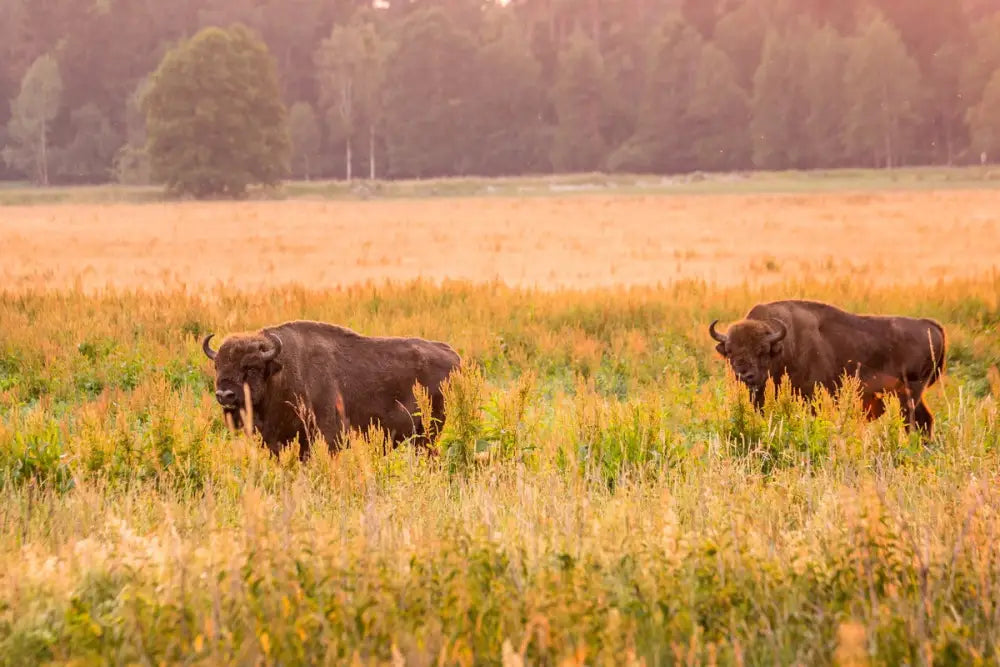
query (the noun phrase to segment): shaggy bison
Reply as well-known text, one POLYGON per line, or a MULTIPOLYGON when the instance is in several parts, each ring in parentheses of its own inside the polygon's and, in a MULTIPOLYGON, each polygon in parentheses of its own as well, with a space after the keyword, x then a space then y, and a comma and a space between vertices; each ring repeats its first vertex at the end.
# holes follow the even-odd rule
POLYGON ((884 412, 883 396, 895 395, 899 398, 909 428, 916 426, 931 436, 934 419, 923 399, 925 389, 934 384, 943 372, 946 347, 945 333, 941 325, 932 320, 893 316, 855 315, 828 304, 799 300, 788 300, 756 305, 743 320, 731 325, 726 334, 718 333, 715 320, 709 327, 709 333, 718 343, 716 349, 726 359, 738 379, 748 387, 758 409, 763 401, 763 389, 769 376, 779 385, 785 373, 793 389, 806 397, 811 396, 816 385, 821 385, 832 393, 838 389, 845 375, 856 376, 860 382, 864 406, 869 418, 875 419, 884 412))
POLYGON ((252 424, 272 453, 298 437, 303 459, 318 431, 332 448, 339 436, 350 428, 367 429, 371 424, 385 429, 395 445, 411 435, 427 435, 427 426, 418 415, 413 388, 418 381, 430 394, 433 418, 442 425, 445 417, 441 384, 460 364, 460 357, 448 344, 415 338, 366 337, 344 327, 310 321, 292 321, 248 334, 233 335, 225 339, 216 352, 210 347, 211 333, 202 342, 204 354, 215 363, 217 400, 236 428, 243 427, 242 414, 252 415, 252 424))

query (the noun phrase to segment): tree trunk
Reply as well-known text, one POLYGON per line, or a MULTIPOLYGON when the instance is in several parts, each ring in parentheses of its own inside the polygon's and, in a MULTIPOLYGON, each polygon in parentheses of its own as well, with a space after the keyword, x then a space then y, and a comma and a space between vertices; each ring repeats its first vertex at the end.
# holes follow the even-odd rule
POLYGON ((45 123, 43 122, 41 126, 41 159, 39 167, 39 174, 42 187, 43 186, 48 186, 49 184, 47 165, 47 140, 45 123))
POLYGON ((883 81, 882 85, 883 103, 883 136, 885 156, 885 165, 887 169, 891 169, 893 165, 893 157, 892 153, 893 149, 891 135, 895 121, 891 112, 888 92, 886 83, 883 81))
POLYGON ((954 162, 954 145, 953 130, 950 118, 946 117, 944 120, 944 129, 947 160, 947 166, 953 166, 954 162))
POLYGON ((887 169, 892 169, 893 165, 892 146, 890 131, 887 127, 886 129, 884 139, 885 165, 887 169))
POLYGON ((375 137, 375 129, 372 123, 369 127, 369 164, 370 170, 369 177, 373 182, 376 178, 375 137))
POLYGON ((346 140, 345 156, 346 178, 347 182, 351 182, 352 178, 352 148, 351 139, 349 136, 346 140))

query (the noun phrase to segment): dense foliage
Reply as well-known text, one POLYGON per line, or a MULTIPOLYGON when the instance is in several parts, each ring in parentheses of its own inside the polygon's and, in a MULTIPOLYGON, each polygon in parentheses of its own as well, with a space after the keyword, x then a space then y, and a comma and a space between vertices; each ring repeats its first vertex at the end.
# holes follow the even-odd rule
POLYGON ((286 121, 286 111, 280 100, 274 63, 265 46, 245 27, 237 25, 229 29, 207 28, 169 52, 150 80, 142 105, 146 113, 147 148, 152 177, 166 184, 169 192, 203 197, 213 195, 242 196, 250 184, 276 185, 287 173, 290 141, 286 121))
POLYGON ((312 292, 294 288, 258 293, 164 294, 0 293, 0 660, 3 664, 76 663, 230 663, 485 664, 830 664, 977 664, 997 661, 1000 504, 996 473, 1000 460, 1000 338, 1000 282, 996 280, 914 289, 877 289, 866 283, 802 284, 756 290, 715 290, 696 283, 655 290, 544 293, 457 284, 312 292), (336 458, 270 460, 258 446, 226 431, 211 393, 211 376, 197 340, 204 332, 249 328, 295 316, 342 322, 366 333, 419 334, 454 342, 468 367, 449 389, 449 420, 437 460, 415 457, 408 447, 383 457, 379 441, 360 440, 336 458), (903 432, 898 412, 867 425, 852 402, 820 399, 816 412, 781 394, 757 416, 716 357, 704 326, 713 318, 733 319, 758 299, 801 294, 835 301, 849 308, 937 317, 950 331, 949 375, 929 396, 940 431, 927 445, 903 432))
POLYGON ((1000 156, 1000 117, 996 110, 1000 56, 1000 2, 994 0, 515 0, 505 5, 488 0, 391 0, 374 9, 364 0, 186 0, 166 3, 143 0, 0 0, 0 144, 8 147, 1 177, 63 182, 142 181, 148 178, 142 115, 135 112, 137 92, 171 46, 205 27, 243 23, 262 35, 277 61, 282 100, 294 113, 292 165, 296 177, 489 175, 578 170, 673 171, 972 163, 1000 156), (55 58, 63 86, 40 86, 37 61, 55 58))

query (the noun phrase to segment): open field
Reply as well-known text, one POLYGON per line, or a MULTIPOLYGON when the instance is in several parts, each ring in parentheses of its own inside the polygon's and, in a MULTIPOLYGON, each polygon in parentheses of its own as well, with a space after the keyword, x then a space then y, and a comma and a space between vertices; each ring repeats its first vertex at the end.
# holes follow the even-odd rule
POLYGON ((499 197, 373 201, 204 203, 28 206, 0 208, 1 282, 8 287, 198 289, 224 284, 246 290, 294 284, 324 289, 366 282, 454 279, 550 289, 653 285, 691 278, 721 285, 772 283, 819 275, 826 279, 861 278, 874 285, 926 282, 978 276, 995 269, 1000 261, 1000 190, 981 190, 763 195, 592 195, 584 197, 504 198, 499 197))
POLYGON ((0 664, 389 664, 398 665, 995 664, 1000 658, 1000 356, 1000 192, 938 191, 701 196, 591 194, 585 197, 205 204, 40 205, 0 208, 0 664), (451 341, 467 363, 448 393, 450 415, 436 460, 402 448, 384 457, 377 437, 356 437, 349 450, 300 464, 292 451, 273 461, 253 442, 227 431, 211 394, 212 375, 198 343, 205 331, 230 332, 296 317, 338 322, 365 333, 418 335, 451 341), (867 424, 852 400, 820 398, 815 412, 784 394, 756 415, 717 357, 705 328, 714 317, 731 322, 759 300, 797 296, 830 300, 850 309, 936 317, 949 331, 948 375, 927 396, 938 430, 930 443, 904 433, 898 411, 867 424), (419 278, 425 281, 375 286, 350 283, 419 278))

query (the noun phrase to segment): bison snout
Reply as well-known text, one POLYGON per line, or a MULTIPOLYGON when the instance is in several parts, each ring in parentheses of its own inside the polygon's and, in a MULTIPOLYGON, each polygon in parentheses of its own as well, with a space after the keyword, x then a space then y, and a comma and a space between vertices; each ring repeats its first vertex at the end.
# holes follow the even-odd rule
POLYGON ((750 371, 752 372, 743 373, 738 375, 739 379, 743 382, 748 385, 756 385, 759 379, 757 373, 750 371))
POLYGON ((234 391, 230 390, 217 390, 215 394, 218 403, 224 407, 235 407, 236 403, 236 395, 234 391))

